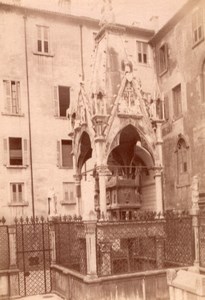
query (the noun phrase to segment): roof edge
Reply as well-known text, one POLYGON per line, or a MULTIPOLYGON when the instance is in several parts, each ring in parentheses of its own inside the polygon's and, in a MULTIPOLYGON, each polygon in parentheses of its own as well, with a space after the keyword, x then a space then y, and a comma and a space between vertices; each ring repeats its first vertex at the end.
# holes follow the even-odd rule
POLYGON ((179 11, 177 11, 175 15, 153 36, 153 38, 148 42, 153 46, 169 32, 178 22, 181 19, 199 2, 201 1, 199 0, 188 0, 181 8, 179 11))
MULTIPOLYGON (((24 13, 28 12, 33 13, 39 13, 56 16, 57 17, 61 17, 66 18, 72 22, 77 22, 81 24, 87 24, 95 26, 99 28, 100 30, 100 24, 99 26, 100 20, 96 19, 85 16, 72 15, 72 14, 60 12, 41 9, 19 5, 11 4, 0 1, 0 7, 2 7, 14 9, 24 13)), ((151 37, 154 35, 154 30, 149 29, 145 28, 128 25, 116 23, 114 25, 118 26, 122 26, 127 30, 125 31, 132 34, 139 33, 143 34, 142 33, 146 36, 151 37)))

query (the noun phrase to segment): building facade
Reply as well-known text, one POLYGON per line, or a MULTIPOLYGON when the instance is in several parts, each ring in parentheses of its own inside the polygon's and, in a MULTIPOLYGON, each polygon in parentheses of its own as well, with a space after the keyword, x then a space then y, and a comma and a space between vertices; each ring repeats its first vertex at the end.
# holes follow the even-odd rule
MULTIPOLYGON (((139 209, 160 211, 170 209, 182 210, 191 208, 191 197, 194 181, 200 195, 200 203, 202 207, 205 196, 204 160, 205 134, 205 56, 204 0, 190 0, 154 35, 154 31, 133 26, 124 26, 115 23, 109 7, 104 9, 104 15, 101 21, 85 17, 79 17, 66 13, 27 8, 18 3, 10 4, 0 3, 0 39, 2 45, 0 59, 0 111, 0 155, 0 199, 1 215, 12 220, 15 216, 60 214, 79 214, 88 216, 90 210, 108 212, 114 216, 121 214, 125 218, 126 212, 131 213, 139 209), (129 189, 121 186, 128 184, 119 181, 120 172, 128 170, 132 173, 139 167, 144 170, 140 176, 140 182, 131 178, 129 189), (140 109, 135 104, 145 105, 144 113, 140 109), (138 152, 138 159, 132 155, 134 150, 138 152), (121 204, 110 199, 123 199, 121 204), (110 172, 116 178, 110 180, 110 172)), ((59 2, 61 11, 64 4, 59 2)))
MULTIPOLYGON (((30 215, 46 215, 50 213, 67 214, 79 214, 80 210, 73 175, 75 174, 72 150, 72 137, 68 135, 70 129, 67 115, 77 104, 81 83, 90 87, 93 67, 95 42, 94 37, 99 30, 99 21, 90 18, 78 17, 67 14, 29 8, 18 5, 0 3, 0 39, 3 46, 1 50, 0 91, 1 102, 0 107, 1 111, 0 120, 1 157, 0 170, 0 193, 1 213, 7 220, 16 217, 30 215)), ((125 26, 121 38, 124 44, 127 55, 135 64, 135 71, 140 77, 143 88, 147 93, 152 93, 154 86, 153 82, 154 74, 153 61, 151 47, 148 42, 153 35, 154 31, 133 27, 125 26)))
POLYGON ((150 42, 153 47, 153 52, 155 59, 155 68, 160 89, 164 93, 165 109, 165 121, 162 128, 163 142, 164 174, 164 199, 165 209, 178 209, 182 210, 191 208, 191 198, 193 187, 193 178, 197 178, 199 189, 200 202, 202 206, 205 189, 205 159, 204 157, 205 145, 205 58, 204 23, 205 1, 188 1, 184 6, 153 38, 150 42))

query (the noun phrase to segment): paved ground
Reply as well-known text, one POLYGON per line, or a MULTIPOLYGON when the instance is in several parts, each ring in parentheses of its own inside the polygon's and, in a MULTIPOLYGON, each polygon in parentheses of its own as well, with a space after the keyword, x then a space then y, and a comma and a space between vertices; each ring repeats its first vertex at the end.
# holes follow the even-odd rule
POLYGON ((44 295, 39 295, 31 296, 20 298, 20 300, 61 300, 64 298, 61 298, 58 296, 54 294, 48 294, 44 295))

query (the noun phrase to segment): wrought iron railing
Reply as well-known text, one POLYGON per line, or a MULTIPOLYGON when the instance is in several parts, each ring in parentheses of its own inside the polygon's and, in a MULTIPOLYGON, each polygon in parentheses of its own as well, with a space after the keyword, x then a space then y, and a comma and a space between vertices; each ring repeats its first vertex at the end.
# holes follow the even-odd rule
POLYGON ((1 221, 0 226, 0 270, 4 270, 9 268, 9 252, 10 254, 9 243, 8 227, 9 226, 5 225, 6 220, 3 217, 0 221, 1 221))
POLYGON ((129 221, 101 221, 97 223, 97 232, 96 236, 97 252, 97 272, 99 276, 104 276, 123 273, 136 272, 170 267, 185 266, 192 265, 194 260, 193 245, 192 222, 192 216, 185 213, 175 214, 177 213, 166 213, 163 217, 150 212, 148 213, 140 213, 135 216, 135 220, 129 221))
POLYGON ((201 212, 200 216, 199 217, 199 257, 200 267, 201 267, 205 268, 205 212, 201 212))
POLYGON ((179 214, 171 212, 167 212, 165 215, 165 231, 166 235, 165 244, 165 266, 168 267, 183 266, 192 265, 194 261, 194 242, 192 222, 192 216, 185 212, 179 214))
POLYGON ((51 274, 50 270, 51 256, 49 224, 49 221, 43 217, 29 218, 28 217, 24 218, 18 218, 20 219, 15 218, 16 236, 17 266, 19 270, 19 291, 21 296, 39 294, 50 292, 51 288, 51 274))
MULTIPOLYGON (((16 225, 15 228, 17 256, 17 266, 22 274, 35 274, 40 271, 45 273, 49 272, 50 265, 50 261, 55 262, 60 265, 85 275, 89 273, 91 268, 87 265, 91 254, 89 246, 87 250, 86 243, 91 246, 91 239, 93 239, 95 246, 92 255, 96 256, 96 268, 98 276, 107 276, 109 275, 136 272, 171 267, 185 266, 192 265, 194 260, 194 250, 193 219, 191 215, 184 213, 177 214, 172 212, 167 213, 163 216, 154 212, 141 212, 132 215, 132 220, 114 220, 101 216, 98 221, 85 222, 79 217, 55 217, 51 222, 42 218, 28 219, 30 218, 15 220, 16 225)), ((0 227, 0 269, 5 269, 9 268, 9 233, 9 227, 3 223, 0 227)), ((199 236, 200 260, 200 265, 205 267, 205 216, 200 216, 199 236)))
POLYGON ((56 263, 62 266, 66 267, 70 269, 78 272, 82 274, 86 274, 87 270, 86 255, 86 233, 85 226, 81 220, 81 218, 76 217, 72 218, 68 216, 69 217, 57 218, 53 221, 55 230, 55 235, 56 257, 56 263))
POLYGON ((97 271, 99 276, 105 276, 113 274, 125 273, 141 271, 145 270, 156 269, 158 264, 156 250, 157 252, 157 238, 165 239, 164 228, 164 222, 160 219, 155 221, 129 221, 125 222, 119 221, 118 222, 102 221, 97 223, 97 233, 96 237, 97 241, 97 271))

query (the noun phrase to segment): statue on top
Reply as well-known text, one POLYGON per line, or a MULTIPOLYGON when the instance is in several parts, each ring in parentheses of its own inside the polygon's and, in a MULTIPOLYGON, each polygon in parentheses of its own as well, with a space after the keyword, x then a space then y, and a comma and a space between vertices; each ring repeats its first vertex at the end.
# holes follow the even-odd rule
POLYGON ((101 17, 100 26, 102 26, 106 24, 111 24, 115 23, 115 17, 113 11, 112 4, 112 0, 103 0, 103 6, 101 10, 101 17))

